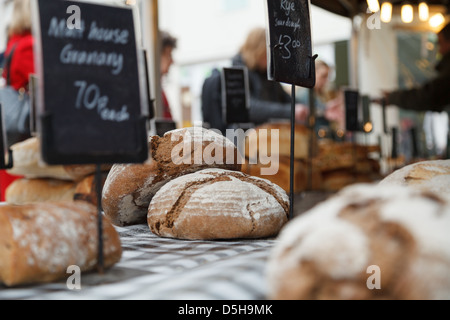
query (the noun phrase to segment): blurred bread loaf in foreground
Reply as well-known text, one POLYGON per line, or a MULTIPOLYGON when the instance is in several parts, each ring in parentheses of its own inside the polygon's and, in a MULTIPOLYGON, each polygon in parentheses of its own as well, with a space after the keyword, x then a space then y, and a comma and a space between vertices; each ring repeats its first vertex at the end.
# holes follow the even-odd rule
MULTIPOLYGON (((97 220, 97 207, 81 201, 66 202, 40 203, 19 206, 11 205, 0 205, 0 283, 11 286, 49 282, 67 277, 67 267, 74 265, 80 267, 81 271, 90 271, 95 269, 97 265, 98 243, 97 220)), ((108 219, 104 218, 103 223, 104 249, 104 266, 108 269, 120 260, 122 253, 119 235, 108 219)))
POLYGON ((283 229, 271 254, 267 269, 269 299, 342 300, 386 299, 391 300, 450 300, 450 204, 447 199, 428 192, 400 186, 381 186, 374 184, 362 184, 348 187, 333 197, 293 220, 283 229))
POLYGON ((206 169, 174 179, 160 189, 150 203, 148 214, 148 223, 153 233, 159 236, 164 237, 194 240, 230 239, 243 238, 263 238, 277 235, 288 219, 289 213, 289 199, 287 195, 281 188, 267 180, 249 176, 240 172, 218 169, 206 169))
POLYGON ((227 138, 212 131, 199 127, 175 130, 168 132, 163 137, 155 136, 149 138, 149 159, 143 164, 117 164, 113 166, 106 179, 102 196, 102 206, 106 215, 116 226, 123 226, 146 223, 149 203, 159 189, 172 179, 207 168, 221 168, 231 170, 240 170, 241 166, 237 160, 239 155, 236 146, 227 138))
POLYGON ((412 164, 404 167, 394 172, 385 178, 380 183, 380 185, 385 186, 395 185, 408 186, 419 190, 428 191, 444 197, 450 197, 450 160, 437 160, 433 161, 425 161, 412 164))

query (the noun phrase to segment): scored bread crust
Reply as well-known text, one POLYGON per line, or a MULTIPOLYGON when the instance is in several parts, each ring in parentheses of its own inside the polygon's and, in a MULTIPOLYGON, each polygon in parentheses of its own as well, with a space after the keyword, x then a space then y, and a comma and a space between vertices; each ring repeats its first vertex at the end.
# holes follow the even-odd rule
POLYGON ((148 223, 152 232, 157 236, 193 240, 200 239, 204 240, 221 239, 252 238, 264 238, 276 235, 288 220, 289 210, 289 199, 285 191, 278 186, 267 180, 250 176, 240 172, 218 169, 206 169, 171 181, 162 188, 153 199, 148 209, 148 223))
POLYGON ((105 182, 102 195, 102 206, 105 213, 115 225, 120 226, 139 224, 145 224, 150 201, 161 187, 172 179, 207 168, 221 168, 239 171, 241 168, 237 149, 232 142, 223 136, 202 128, 186 128, 169 132, 162 137, 154 136, 149 138, 149 159, 143 164, 115 164, 111 169, 105 182), (172 151, 183 143, 186 134, 190 134, 192 139, 190 153, 186 156, 191 156, 191 162, 175 164, 172 158, 172 151), (207 147, 209 150, 222 149, 223 158, 216 162, 208 163, 203 159, 198 160, 195 155, 200 153, 202 156, 207 147), (227 154, 233 157, 233 162, 227 165, 227 154))
MULTIPOLYGON (((82 271, 91 271, 96 267, 98 251, 97 210, 93 205, 80 201, 69 202, 37 203, 19 206, 9 205, 0 205, 0 283, 11 286, 49 282, 67 277, 67 268, 74 265, 79 267, 82 271)), ((122 252, 119 235, 109 220, 103 217, 104 268, 109 268, 121 259, 122 252)))

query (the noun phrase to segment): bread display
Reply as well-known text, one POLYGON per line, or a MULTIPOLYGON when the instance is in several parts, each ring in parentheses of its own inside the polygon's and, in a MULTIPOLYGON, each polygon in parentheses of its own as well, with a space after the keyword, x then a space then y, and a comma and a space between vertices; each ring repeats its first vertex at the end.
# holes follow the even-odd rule
POLYGON ((346 188, 331 198, 291 221, 282 231, 268 261, 267 269, 268 299, 341 300, 387 299, 392 300, 422 300, 441 299, 448 300, 450 296, 450 237, 450 204, 447 199, 428 192, 400 186, 382 186, 375 184, 359 184, 346 188))
MULTIPOLYGON (((85 202, 77 201, 68 202, 38 203, 20 206, 10 205, 0 205, 0 283, 11 286, 49 282, 67 277, 67 268, 75 264, 84 272, 94 270, 97 265, 98 246, 97 215, 96 207, 85 202)), ((108 219, 103 218, 103 237, 104 267, 109 268, 121 259, 122 251, 119 235, 108 219)))
MULTIPOLYGON (((284 191, 289 192, 290 188, 290 158, 285 156, 280 156, 275 162, 268 165, 264 165, 260 163, 252 164, 247 162, 242 165, 242 172, 254 176, 269 180, 282 188, 284 191), (270 168, 275 166, 277 169, 276 174, 272 175, 264 175, 262 170, 265 168, 270 168)), ((297 193, 303 192, 309 188, 309 181, 311 181, 311 188, 314 190, 318 190, 323 187, 322 180, 322 174, 315 166, 308 167, 307 161, 295 161, 294 166, 294 192, 297 193)))
MULTIPOLYGON (((371 183, 382 179, 381 168, 379 161, 381 149, 379 145, 363 145, 347 142, 336 142, 328 140, 312 140, 306 127, 297 125, 295 130, 294 179, 294 193, 300 193, 305 191, 336 192, 352 184, 364 182, 371 183)), ((269 180, 283 188, 286 192, 290 192, 290 135, 291 127, 289 123, 270 123, 256 128, 248 134, 246 140, 246 161, 242 168, 242 172, 269 180), (262 170, 275 165, 278 170, 273 174, 266 175, 262 170), (267 165, 261 161, 261 156, 265 156, 272 162, 267 165), (280 150, 272 150, 272 145, 280 150), (275 140, 278 134, 279 144, 275 140)))
MULTIPOLYGON (((246 137, 246 145, 245 156, 249 159, 258 159, 260 153, 267 155, 273 155, 277 154, 281 156, 285 156, 290 157, 291 151, 291 124, 288 122, 284 123, 270 123, 259 126, 249 132, 246 137), (272 150, 272 146, 274 146, 275 150, 272 150)), ((311 136, 310 131, 306 126, 297 124, 295 127, 295 159, 307 159, 309 155, 309 149, 311 136)))
POLYGON ((169 182, 156 193, 150 204, 148 212, 148 223, 152 232, 157 235, 163 237, 192 240, 197 239, 209 240, 217 239, 258 238, 270 237, 276 235, 288 220, 289 212, 289 199, 284 190, 269 181, 244 174, 240 172, 218 169, 207 169, 198 172, 180 177, 169 182))
POLYGON ((152 198, 160 188, 172 179, 207 168, 221 168, 231 170, 240 170, 241 166, 237 160, 239 155, 236 147, 230 140, 210 130, 197 127, 195 128, 186 128, 168 132, 163 137, 155 136, 149 138, 149 159, 143 164, 118 164, 114 165, 108 175, 103 189, 102 206, 105 213, 116 226, 123 226, 146 223, 148 207, 152 198))
POLYGON ((77 184, 73 181, 69 181, 52 179, 30 179, 24 178, 22 179, 18 179, 11 183, 6 190, 5 195, 5 201, 9 204, 22 205, 37 202, 68 201, 73 201, 77 184))
POLYGON ((444 197, 450 197, 450 160, 436 160, 434 161, 424 161, 408 165, 394 172, 385 178, 380 183, 380 185, 385 186, 396 185, 407 186, 421 190, 431 192, 444 197))

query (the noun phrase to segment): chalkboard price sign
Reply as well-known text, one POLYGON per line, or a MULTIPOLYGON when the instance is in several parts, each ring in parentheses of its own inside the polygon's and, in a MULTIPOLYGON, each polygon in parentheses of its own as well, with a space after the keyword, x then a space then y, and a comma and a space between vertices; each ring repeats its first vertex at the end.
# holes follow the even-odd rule
POLYGON ((222 94, 224 118, 227 124, 243 124, 249 122, 249 95, 248 72, 246 68, 224 68, 222 75, 222 94))
POLYGON ((310 5, 309 0, 267 0, 268 23, 269 27, 267 41, 268 39, 268 60, 269 64, 268 73, 268 78, 275 81, 287 83, 304 87, 311 88, 315 86, 315 59, 318 57, 312 55, 311 33, 310 20, 310 5))
POLYGON ((137 163, 144 162, 148 156, 147 138, 148 134, 148 102, 144 59, 141 50, 137 47, 134 11, 132 7, 104 5, 73 1, 49 0, 33 0, 33 31, 36 43, 35 57, 38 80, 38 131, 42 139, 42 157, 47 164, 125 163, 137 163), (73 26, 69 27, 67 9, 73 5, 80 9, 79 29, 73 26))

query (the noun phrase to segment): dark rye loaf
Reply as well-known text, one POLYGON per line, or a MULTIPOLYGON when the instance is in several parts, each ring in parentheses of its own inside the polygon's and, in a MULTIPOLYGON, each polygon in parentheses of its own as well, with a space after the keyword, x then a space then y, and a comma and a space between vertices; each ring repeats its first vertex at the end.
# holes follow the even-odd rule
POLYGON ((167 133, 162 137, 154 136, 149 139, 149 159, 143 164, 117 164, 112 167, 105 182, 102 197, 102 204, 105 215, 109 217, 114 225, 123 226, 146 223, 148 207, 153 197, 159 189, 172 179, 207 168, 220 168, 238 171, 242 168, 238 160, 238 150, 230 140, 210 130, 195 127, 176 130, 167 133), (172 151, 181 156, 182 150, 178 149, 185 144, 189 147, 187 152, 185 151, 183 155, 187 160, 190 155, 190 161, 175 163, 172 157, 172 151), (206 157, 198 158, 204 154, 217 158, 216 160, 206 157), (227 153, 229 158, 231 163, 227 165, 227 153), (221 150, 222 154, 214 152, 214 150, 221 150))

